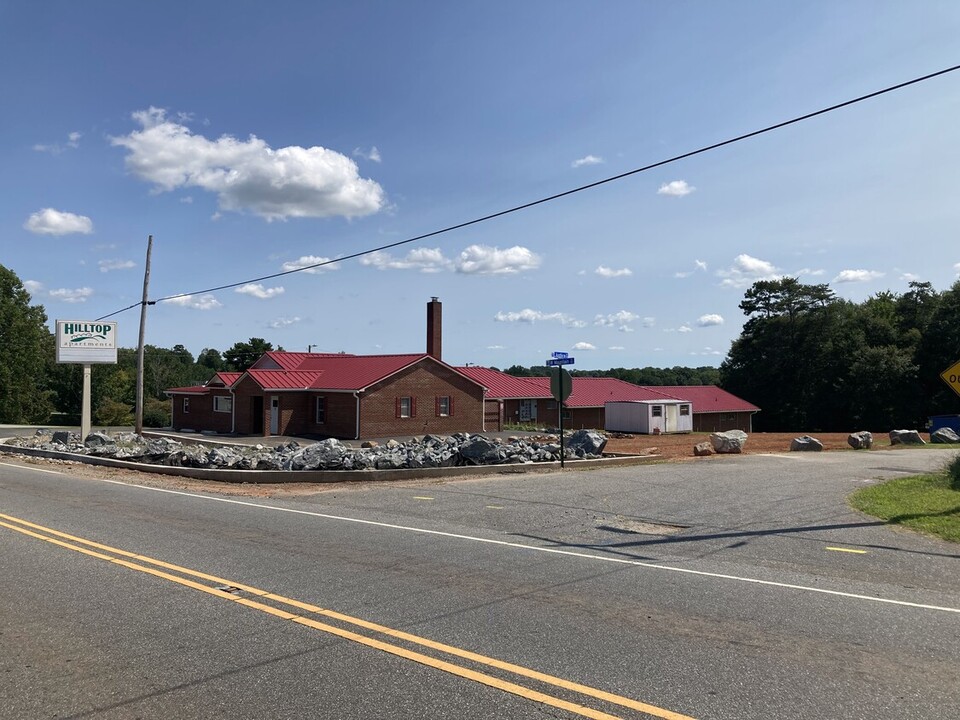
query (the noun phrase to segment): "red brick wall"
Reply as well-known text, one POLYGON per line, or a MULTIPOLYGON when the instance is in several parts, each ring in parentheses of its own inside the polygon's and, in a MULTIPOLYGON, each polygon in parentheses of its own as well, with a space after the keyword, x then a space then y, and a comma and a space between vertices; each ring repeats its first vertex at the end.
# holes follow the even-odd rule
POLYGON ((481 387, 443 365, 426 357, 411 367, 372 387, 361 398, 361 438, 369 438, 427 434, 449 434, 455 432, 481 432, 483 427, 483 391, 481 387), (396 400, 399 396, 416 398, 416 417, 396 418, 396 400), (437 418, 435 404, 437 396, 450 396, 453 404, 453 415, 437 418))
POLYGON ((236 432, 240 434, 254 434, 253 397, 258 396, 263 397, 263 432, 256 434, 269 435, 269 396, 265 396, 264 392, 256 382, 249 377, 245 377, 234 387, 235 403, 235 421, 236 432))
POLYGON ((727 413, 698 413, 694 411, 693 420, 693 432, 718 432, 736 429, 752 433, 751 412, 727 413))
POLYGON ((225 390, 221 392, 212 392, 206 395, 172 395, 172 427, 176 430, 186 429, 201 430, 211 430, 222 433, 230 433, 232 422, 231 413, 213 411, 213 399, 214 395, 230 397, 230 392, 225 390), (189 398, 189 413, 183 413, 183 398, 189 398))
POLYGON ((356 399, 352 393, 280 393, 280 422, 279 435, 323 435, 345 439, 353 439, 356 434, 356 399), (321 424, 316 423, 316 403, 318 397, 324 397, 326 407, 325 422, 321 424))

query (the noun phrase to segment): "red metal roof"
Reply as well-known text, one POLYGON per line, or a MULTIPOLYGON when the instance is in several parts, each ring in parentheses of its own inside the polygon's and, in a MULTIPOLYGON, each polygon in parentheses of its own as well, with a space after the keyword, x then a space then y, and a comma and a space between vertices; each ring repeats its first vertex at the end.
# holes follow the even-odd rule
POLYGON ((361 356, 345 354, 295 353, 271 352, 271 357, 274 362, 292 366, 294 358, 288 356, 298 356, 299 362, 291 369, 286 370, 252 367, 246 373, 265 390, 276 390, 357 391, 362 390, 418 362, 430 357, 424 353, 397 355, 373 355, 361 356))
POLYGON ((760 408, 714 385, 701 385, 699 386, 657 386, 657 389, 691 402, 694 414, 709 412, 757 412, 760 408))
POLYGON ((218 381, 229 388, 243 373, 241 372, 217 372, 211 380, 206 385, 210 385, 218 381))
POLYGON ((274 364, 281 370, 302 370, 304 361, 311 358, 338 357, 356 357, 345 353, 313 353, 278 351, 267 351, 249 369, 275 369, 274 364))
POLYGON ((469 377, 479 384, 487 388, 486 398, 491 399, 515 399, 550 398, 551 394, 548 385, 545 391, 540 384, 529 382, 532 378, 517 377, 492 369, 475 366, 466 366, 454 368, 459 372, 469 377))
POLYGON ((204 385, 200 385, 198 386, 191 386, 165 389, 167 390, 163 391, 167 394, 184 394, 203 395, 215 388, 210 388, 204 385))
MULTIPOLYGON (((606 402, 615 401, 644 400, 672 400, 683 399, 671 395, 659 388, 636 385, 614 378, 573 377, 573 391, 565 403, 567 407, 602 407, 606 402)), ((537 383, 550 396, 550 378, 546 377, 526 378, 537 383)))

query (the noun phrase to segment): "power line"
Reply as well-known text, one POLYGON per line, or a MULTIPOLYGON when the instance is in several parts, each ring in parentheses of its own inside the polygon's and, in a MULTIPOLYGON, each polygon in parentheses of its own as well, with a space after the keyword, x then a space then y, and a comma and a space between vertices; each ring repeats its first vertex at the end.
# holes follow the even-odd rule
MULTIPOLYGON (((584 185, 467 221, 459 223, 403 240, 329 260, 289 270, 210 288, 162 297, 148 303, 153 304, 199 294, 209 293, 315 269, 434 237, 511 214, 594 188, 767 133, 895 91, 959 70, 960 64, 925 75, 781 122, 634 169, 584 185)), ((138 302, 97 319, 102 320, 127 311, 142 304, 138 302)))

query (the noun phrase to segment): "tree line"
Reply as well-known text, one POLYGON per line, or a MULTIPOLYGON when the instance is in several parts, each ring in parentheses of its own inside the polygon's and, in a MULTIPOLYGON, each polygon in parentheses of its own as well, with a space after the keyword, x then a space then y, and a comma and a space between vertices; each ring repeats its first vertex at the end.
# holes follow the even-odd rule
POLYGON ((960 398, 942 381, 940 374, 960 359, 960 280, 945 292, 937 292, 929 282, 910 282, 907 293, 880 292, 859 303, 838 299, 826 284, 806 285, 792 277, 754 283, 739 306, 748 319, 720 368, 721 387, 758 405, 763 410, 755 416, 754 429, 774 431, 823 431, 923 429, 929 416, 960 413, 960 398))
MULTIPOLYGON (((706 366, 693 368, 680 366, 669 368, 648 367, 641 368, 614 368, 607 370, 578 370, 568 369, 573 377, 602 377, 615 378, 634 384, 644 386, 718 385, 720 381, 720 372, 718 368, 706 366)), ((503 370, 506 374, 518 377, 544 377, 549 375, 551 368, 546 366, 534 366, 528 367, 514 365, 503 370)))
MULTIPOLYGON (((32 305, 29 293, 14 272, 0 265, 0 423, 21 424, 31 423, 79 424, 82 400, 82 365, 56 363, 55 336, 47 327, 47 315, 42 305, 32 305)), ((203 384, 219 371, 243 371, 265 352, 275 348, 262 338, 250 338, 221 352, 213 348, 204 348, 196 358, 182 345, 166 348, 149 345, 144 346, 144 424, 153 427, 167 426, 170 421, 170 403, 164 392, 169 388, 203 384)), ((91 406, 94 423, 106 425, 132 424, 136 392, 137 352, 132 348, 117 348, 117 364, 93 364, 91 370, 91 406)))

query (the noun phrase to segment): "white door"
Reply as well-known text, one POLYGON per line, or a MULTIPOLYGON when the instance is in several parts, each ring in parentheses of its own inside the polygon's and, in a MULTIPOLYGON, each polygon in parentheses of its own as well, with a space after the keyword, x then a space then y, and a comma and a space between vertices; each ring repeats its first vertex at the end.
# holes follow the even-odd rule
POLYGON ((271 396, 270 403, 270 433, 275 436, 279 431, 279 396, 271 396))
POLYGON ((665 431, 669 433, 675 433, 678 429, 678 424, 679 410, 677 405, 665 405, 666 419, 665 431))

